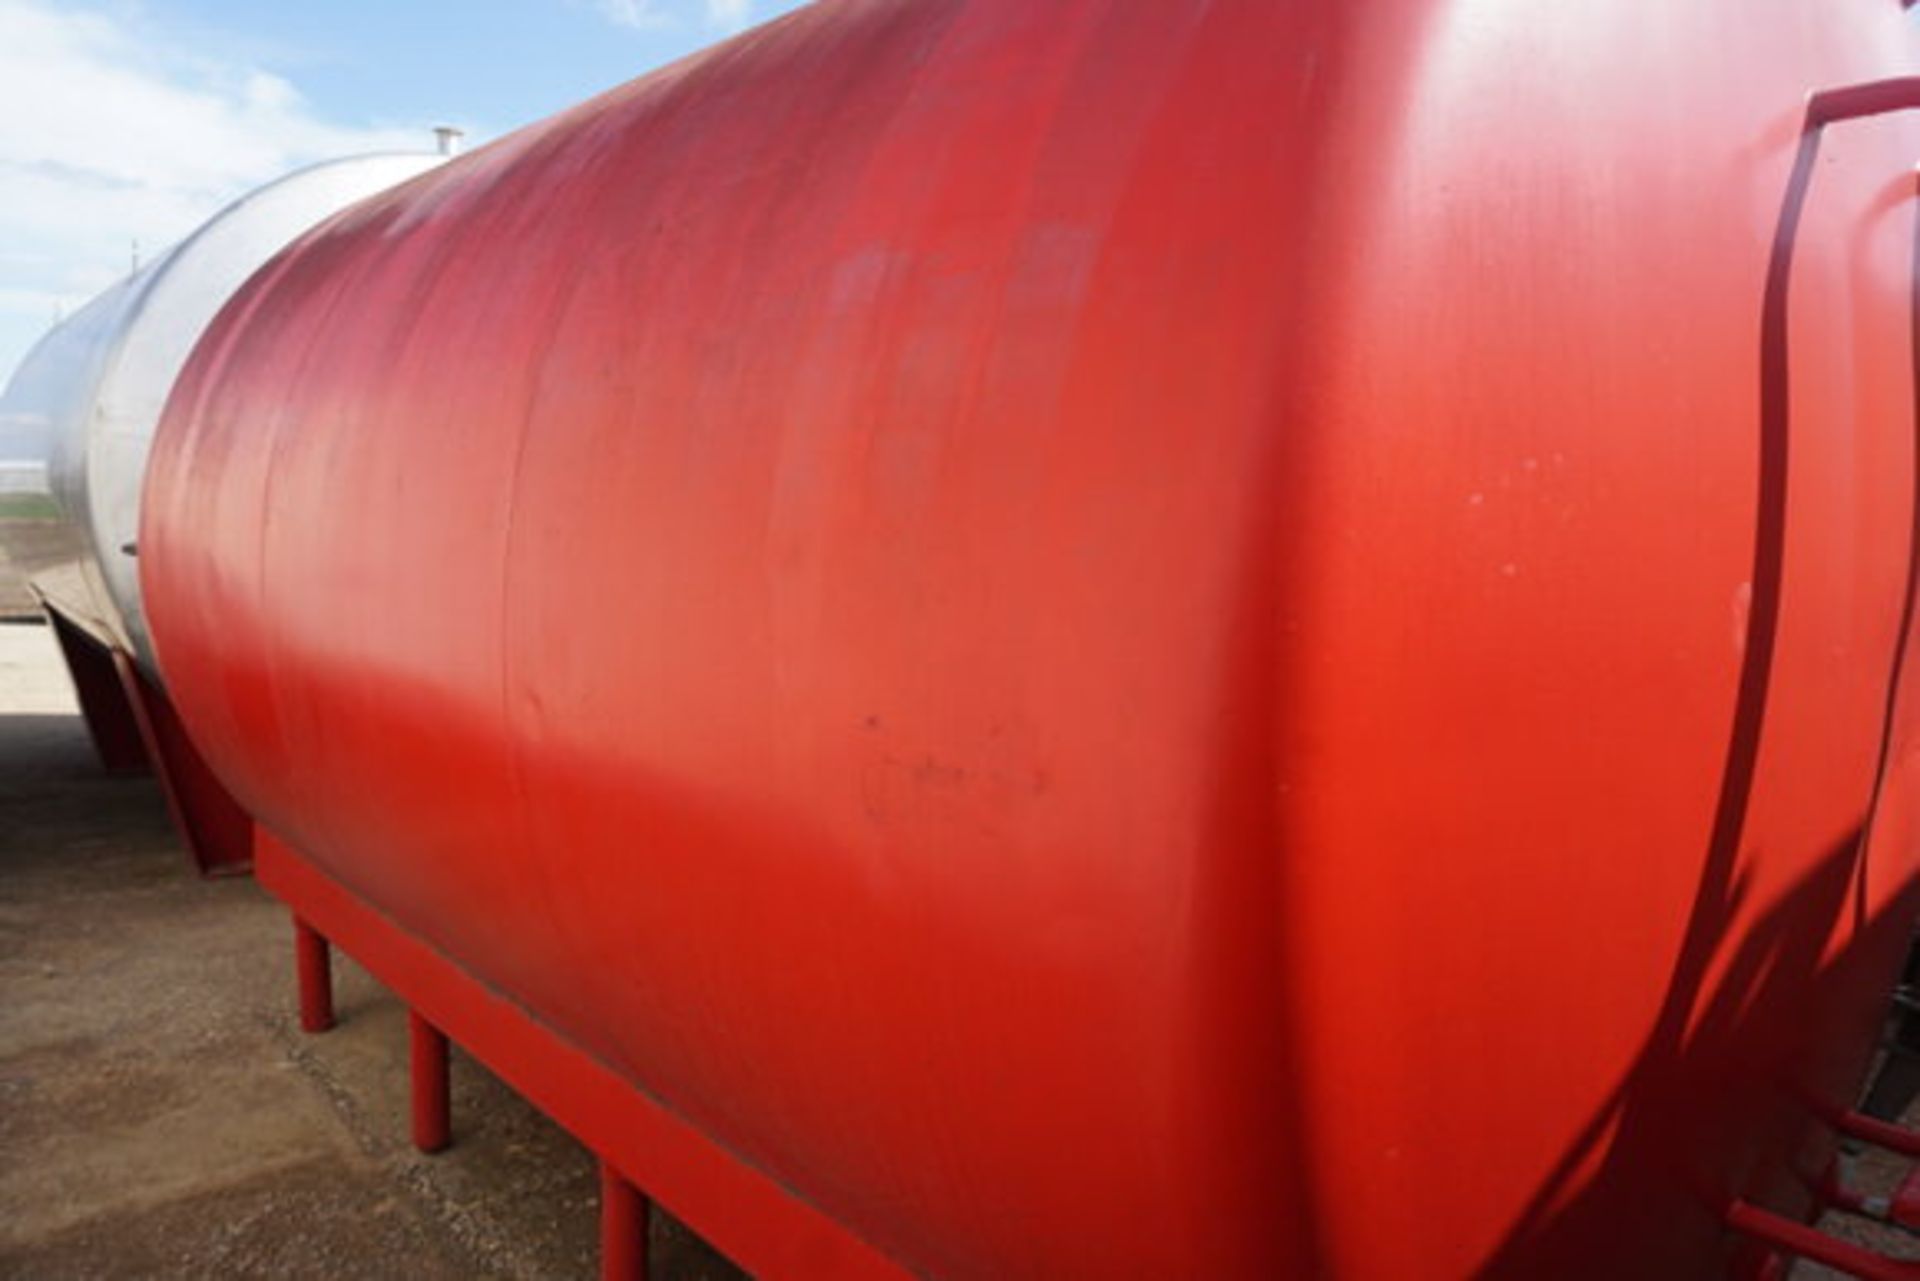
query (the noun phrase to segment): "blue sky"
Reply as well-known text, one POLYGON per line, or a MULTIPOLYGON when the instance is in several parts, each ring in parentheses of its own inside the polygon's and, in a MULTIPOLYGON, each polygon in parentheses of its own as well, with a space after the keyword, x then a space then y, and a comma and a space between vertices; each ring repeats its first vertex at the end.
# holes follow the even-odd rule
POLYGON ((147 254, 179 239, 227 202, 290 169, 332 156, 389 147, 426 148, 433 123, 460 124, 477 143, 553 112, 759 21, 800 6, 800 0, 355 0, 300 4, 237 0, 0 0, 0 379, 60 313, 69 312, 126 271, 136 239, 147 254))
POLYGON ((199 44, 231 62, 255 65, 292 81, 321 112, 344 122, 371 124, 448 118, 492 135, 544 116, 760 20, 799 6, 797 0, 505 0, 460 4, 437 0, 331 0, 324 4, 273 4, 250 0, 150 0, 132 12, 169 39, 199 44))

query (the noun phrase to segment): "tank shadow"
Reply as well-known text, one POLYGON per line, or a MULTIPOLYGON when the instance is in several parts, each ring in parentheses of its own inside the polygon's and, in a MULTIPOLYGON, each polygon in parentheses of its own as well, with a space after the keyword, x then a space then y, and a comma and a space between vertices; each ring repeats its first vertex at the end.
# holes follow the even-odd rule
MULTIPOLYGON (((1855 829, 1836 841, 1795 886, 1742 926, 1751 884, 1740 866, 1771 687, 1785 565, 1790 414, 1789 287, 1799 227, 1811 187, 1824 123, 1892 108, 1872 93, 1820 115, 1816 100, 1802 134, 1777 221, 1762 301, 1759 350, 1758 494, 1752 569, 1753 605, 1713 828, 1683 939, 1655 1025, 1631 1067, 1550 1173, 1482 1272, 1487 1277, 1697 1276, 1700 1260, 1735 1249, 1723 1225, 1724 1208, 1737 1196, 1796 1215, 1808 1209, 1821 1151, 1807 1149, 1810 1112, 1850 1105, 1871 1047, 1859 1044, 1891 986, 1920 910, 1920 880, 1907 879, 1871 919, 1866 912, 1866 854, 1888 767, 1920 565, 1920 477, 1916 477, 1901 619, 1890 658, 1874 790, 1855 829), (1733 945, 1709 996, 1715 965, 1733 945), (1828 955, 1837 931, 1849 941, 1828 955)), ((1920 310, 1915 313, 1914 387, 1920 398, 1920 310)), ((1920 224, 1916 224, 1916 273, 1920 273, 1920 224)), ((1911 293, 1920 308, 1920 274, 1911 293)))
MULTIPOLYGON (((1847 918, 1863 846, 1856 832, 1838 842, 1797 886, 1764 911, 1742 937, 1705 1005, 1674 1000, 1682 1026, 1657 1025, 1621 1084, 1596 1112, 1480 1275, 1492 1278, 1696 1275, 1699 1260, 1731 1246, 1720 1221, 1728 1200, 1742 1195, 1798 1215, 1806 1209, 1822 1157, 1803 1144, 1813 1101, 1856 1084, 1868 1048, 1832 1049, 1859 1041, 1861 994, 1885 991, 1920 910, 1920 882, 1910 881, 1847 947, 1822 960, 1833 931, 1847 918), (1779 1163, 1782 1152, 1799 1156, 1798 1168, 1779 1163)), ((1708 905, 1724 931, 1748 897, 1748 883, 1738 878, 1708 905)))

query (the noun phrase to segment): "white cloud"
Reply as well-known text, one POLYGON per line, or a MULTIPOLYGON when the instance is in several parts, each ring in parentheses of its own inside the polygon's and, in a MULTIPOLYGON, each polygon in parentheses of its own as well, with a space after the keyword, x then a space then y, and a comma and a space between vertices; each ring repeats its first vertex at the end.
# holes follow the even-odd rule
POLYGON ((733 31, 740 30, 751 24, 754 18, 752 0, 704 0, 707 19, 710 25, 733 31))
POLYGON ((665 30, 694 25, 692 15, 681 10, 697 8, 700 20, 709 28, 730 33, 744 29, 756 19, 754 0, 698 0, 697 6, 680 0, 593 0, 594 8, 605 18, 616 25, 637 30, 665 30))
POLYGON ((0 380, 60 310, 70 311, 125 271, 135 240, 145 258, 178 240, 230 201, 268 180, 317 160, 372 150, 421 149, 431 144, 425 128, 358 127, 326 120, 287 79, 254 66, 213 58, 146 22, 139 7, 93 8, 59 0, 0 0, 0 380))
POLYGON ((654 30, 670 28, 677 25, 673 15, 663 10, 657 0, 596 0, 595 6, 601 15, 616 25, 638 30, 654 30))

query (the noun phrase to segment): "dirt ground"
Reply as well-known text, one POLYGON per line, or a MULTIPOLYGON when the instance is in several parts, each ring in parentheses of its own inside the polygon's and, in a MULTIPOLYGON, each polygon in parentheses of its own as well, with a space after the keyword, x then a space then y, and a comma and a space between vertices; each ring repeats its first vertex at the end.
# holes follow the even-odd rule
POLYGON ((22 506, 16 496, 3 496, 16 499, 10 504, 0 497, 0 621, 32 616, 38 609, 26 586, 27 577, 55 560, 62 543, 59 524, 44 515, 19 516, 8 514, 22 506))
MULTIPOLYGON (((597 1181, 589 1154, 456 1049, 453 1067, 454 1147, 435 1157, 417 1155, 407 1140, 406 1011, 350 961, 336 954, 338 1028, 321 1036, 302 1036, 294 1016, 291 934, 286 914, 248 879, 203 882, 189 874, 151 778, 106 776, 95 763, 47 628, 0 624, 0 1278, 557 1278, 593 1276, 597 1257, 597 1181)), ((729 1281, 742 1275, 681 1228, 656 1214, 652 1235, 656 1278, 729 1281)))

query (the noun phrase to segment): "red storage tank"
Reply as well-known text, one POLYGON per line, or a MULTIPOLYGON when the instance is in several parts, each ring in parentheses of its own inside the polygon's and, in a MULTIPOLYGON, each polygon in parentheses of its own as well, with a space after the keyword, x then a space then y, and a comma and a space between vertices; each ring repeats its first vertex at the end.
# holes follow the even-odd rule
POLYGON ((1732 1262, 1731 1201, 1802 1215, 1830 1138, 1818 1118, 1852 1100, 1916 906, 1914 714, 1898 685, 1913 574, 1915 198, 1920 92, 1807 97, 1915 70, 1915 25, 1896 0, 1376 0, 828 0, 504 140, 332 220, 258 274, 203 340, 169 404, 148 482, 141 565, 161 670, 207 759, 297 862, 897 1266, 944 1277, 1701 1277, 1732 1262))

